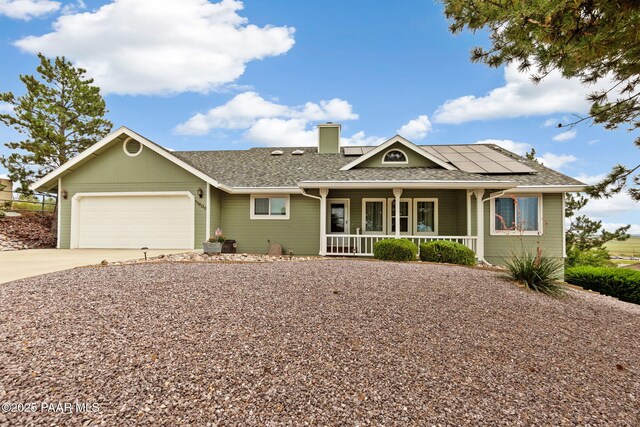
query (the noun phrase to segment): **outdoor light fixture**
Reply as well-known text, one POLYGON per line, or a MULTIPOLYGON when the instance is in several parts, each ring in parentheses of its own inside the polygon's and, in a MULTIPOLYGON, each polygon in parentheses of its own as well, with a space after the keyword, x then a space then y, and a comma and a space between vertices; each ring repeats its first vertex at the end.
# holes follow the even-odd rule
POLYGON ((68 197, 68 193, 67 190, 62 190, 61 194, 64 200, 65 198, 65 201, 68 197))
POLYGON ((200 187, 199 189, 198 187, 197 194, 199 198, 203 198, 203 191, 200 187))

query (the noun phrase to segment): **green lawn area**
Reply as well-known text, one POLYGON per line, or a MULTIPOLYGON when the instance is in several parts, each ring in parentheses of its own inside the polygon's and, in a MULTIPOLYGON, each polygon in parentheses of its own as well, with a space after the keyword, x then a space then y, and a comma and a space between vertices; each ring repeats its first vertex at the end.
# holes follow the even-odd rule
POLYGON ((640 237, 632 237, 624 241, 612 241, 608 242, 605 246, 609 251, 612 256, 629 256, 640 257, 640 237))

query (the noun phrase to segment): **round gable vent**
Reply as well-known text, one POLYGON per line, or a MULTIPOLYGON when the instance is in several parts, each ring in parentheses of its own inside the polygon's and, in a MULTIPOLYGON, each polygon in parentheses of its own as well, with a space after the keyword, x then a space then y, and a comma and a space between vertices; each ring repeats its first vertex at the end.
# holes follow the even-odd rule
POLYGON ((129 156, 134 157, 132 156, 137 156, 141 152, 143 147, 141 143, 131 138, 128 138, 123 144, 123 148, 125 153, 129 156))

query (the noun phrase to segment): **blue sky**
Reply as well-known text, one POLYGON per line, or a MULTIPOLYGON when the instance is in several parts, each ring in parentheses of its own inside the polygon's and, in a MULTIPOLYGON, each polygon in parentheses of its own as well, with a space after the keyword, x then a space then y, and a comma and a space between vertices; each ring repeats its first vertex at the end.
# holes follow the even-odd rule
MULTIPOLYGON (((590 183, 608 172, 613 164, 639 158, 630 134, 624 130, 608 131, 599 126, 580 125, 571 130, 556 128, 554 124, 588 111, 584 95, 593 89, 553 75, 536 87, 512 67, 494 69, 468 61, 471 47, 487 44, 486 34, 450 35, 440 4, 428 1, 326 1, 319 3, 285 0, 208 2, 204 0, 134 0, 100 1, 0 0, 0 91, 24 92, 17 75, 34 73, 38 50, 49 56, 64 55, 93 75, 105 94, 110 119, 116 126, 125 125, 172 150, 241 149, 261 145, 307 145, 315 143, 314 125, 328 120, 342 123, 344 144, 374 144, 399 132, 419 144, 472 143, 489 140, 519 153, 534 147, 544 164, 590 183)), ((609 225, 633 223, 633 233, 640 233, 639 207, 623 195, 610 200, 592 202, 585 212, 609 225)), ((0 143, 17 139, 17 133, 0 126, 0 143)))

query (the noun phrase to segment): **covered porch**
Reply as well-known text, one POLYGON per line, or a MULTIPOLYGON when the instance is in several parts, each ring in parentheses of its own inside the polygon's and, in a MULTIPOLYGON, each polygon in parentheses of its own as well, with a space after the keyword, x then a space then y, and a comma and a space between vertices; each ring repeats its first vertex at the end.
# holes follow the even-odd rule
POLYGON ((320 255, 331 256, 373 256, 373 246, 378 241, 391 238, 407 238, 419 247, 422 243, 439 240, 458 242, 466 246, 476 253, 479 260, 484 260, 484 214, 483 203, 476 203, 476 199, 481 201, 486 190, 477 188, 453 188, 431 187, 423 182, 401 187, 379 188, 319 188, 320 208, 320 255))

